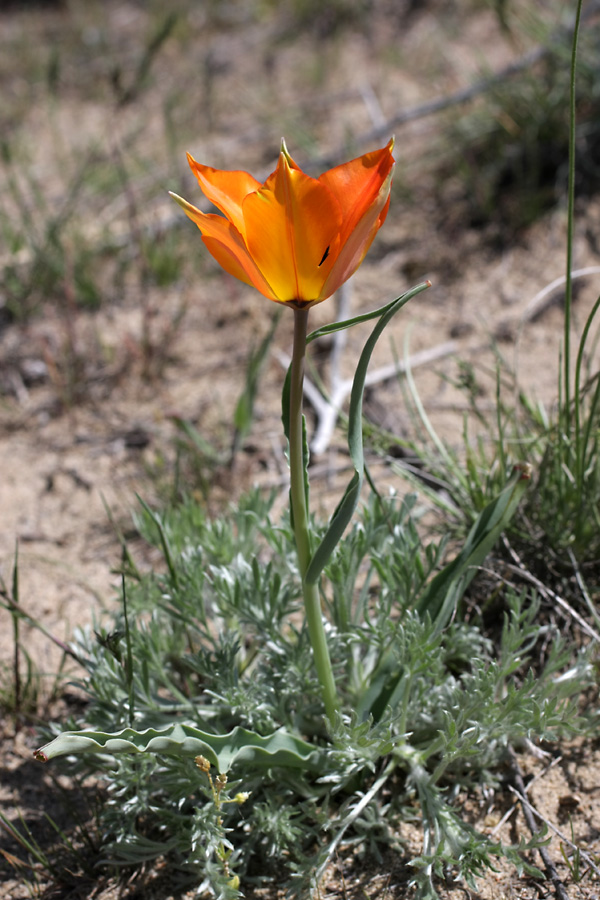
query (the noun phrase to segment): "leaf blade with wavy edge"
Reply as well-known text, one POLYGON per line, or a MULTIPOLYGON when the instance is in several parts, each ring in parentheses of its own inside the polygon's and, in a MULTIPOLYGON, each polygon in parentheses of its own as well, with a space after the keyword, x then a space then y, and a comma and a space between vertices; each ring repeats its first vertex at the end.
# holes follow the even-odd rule
POLYGON ((187 725, 178 724, 162 730, 148 729, 138 732, 130 728, 114 733, 107 733, 90 731, 64 732, 47 744, 34 752, 34 757, 39 761, 45 762, 62 755, 93 752, 115 755, 125 753, 144 753, 151 752, 177 756, 204 756, 222 773, 226 773, 235 762, 248 762, 267 768, 275 766, 321 771, 323 753, 313 745, 283 731, 279 731, 267 736, 262 736, 237 726, 228 734, 211 734, 187 725))
POLYGON ((350 397, 348 433, 348 447, 354 471, 341 500, 331 517, 327 531, 313 554, 304 579, 309 584, 316 583, 323 569, 329 560, 353 514, 359 498, 364 475, 364 467, 362 425, 362 405, 366 375, 371 356, 376 343, 385 328, 394 315, 410 300, 419 293, 431 286, 430 282, 425 282, 413 288, 382 308, 371 313, 325 327, 311 334, 308 340, 321 335, 330 333, 379 316, 378 320, 365 344, 356 369, 350 397))

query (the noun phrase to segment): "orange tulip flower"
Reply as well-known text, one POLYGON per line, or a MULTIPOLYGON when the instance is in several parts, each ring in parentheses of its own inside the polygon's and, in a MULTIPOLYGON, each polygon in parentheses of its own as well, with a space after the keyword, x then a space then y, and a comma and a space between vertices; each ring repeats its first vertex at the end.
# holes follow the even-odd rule
POLYGON ((247 172, 218 170, 198 163, 188 153, 188 161, 205 195, 224 215, 206 214, 175 194, 171 194, 201 231, 206 248, 227 272, 260 291, 267 299, 304 309, 330 297, 358 268, 387 214, 394 163, 392 139, 387 146, 329 170, 316 179, 305 174, 292 159, 283 141, 276 170, 262 184, 247 172))

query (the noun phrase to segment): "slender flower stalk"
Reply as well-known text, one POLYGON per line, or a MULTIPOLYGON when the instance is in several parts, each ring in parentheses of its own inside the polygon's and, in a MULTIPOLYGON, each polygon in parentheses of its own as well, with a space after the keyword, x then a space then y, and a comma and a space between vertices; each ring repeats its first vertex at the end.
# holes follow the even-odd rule
MULTIPOLYGON (((571 369, 571 332, 573 232, 575 187, 575 149, 576 127, 576 75, 578 43, 583 0, 578 0, 574 26, 570 73, 569 134, 568 202, 566 259, 566 277, 564 319, 563 378, 563 426, 568 442, 571 436, 571 369)), ((579 435, 579 396, 575 394, 576 453, 579 453, 580 446, 579 435)))
POLYGON ((321 684, 326 712, 329 720, 333 722, 338 706, 337 694, 323 622, 318 583, 307 583, 305 576, 311 559, 311 547, 307 496, 304 471, 303 387, 308 314, 309 310, 294 308, 294 338, 291 368, 290 393, 289 451, 291 511, 303 590, 305 612, 317 673, 321 684))

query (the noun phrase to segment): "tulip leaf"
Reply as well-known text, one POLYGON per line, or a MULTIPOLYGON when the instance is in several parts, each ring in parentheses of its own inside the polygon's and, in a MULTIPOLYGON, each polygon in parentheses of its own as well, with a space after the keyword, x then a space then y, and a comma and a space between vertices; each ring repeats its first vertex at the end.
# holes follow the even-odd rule
POLYGON ((285 437, 289 442, 290 424, 290 406, 291 384, 291 363, 288 367, 284 381, 282 391, 282 423, 285 437))
POLYGON ((227 772, 233 764, 242 762, 263 768, 281 767, 309 769, 320 771, 322 767, 322 753, 313 745, 282 730, 265 737, 237 726, 228 734, 210 734, 188 725, 177 724, 162 730, 148 729, 139 732, 129 728, 116 733, 107 733, 90 731, 64 732, 49 743, 35 752, 36 759, 45 762, 61 755, 91 752, 113 755, 137 753, 160 753, 165 755, 191 757, 202 755, 221 773, 227 772))
MULTIPOLYGON (((291 364, 287 370, 282 391, 282 422, 285 437, 289 443, 290 431, 290 402, 291 380, 291 364)), ((309 482, 308 469, 310 453, 307 434, 306 419, 304 415, 302 417, 302 439, 303 473, 304 489, 306 504, 307 509, 309 505, 309 482)), ((290 513, 290 522, 293 530, 294 526, 293 504, 291 498, 291 488, 289 505, 290 513)))
MULTIPOLYGON (((308 335, 306 340, 307 344, 321 337, 326 336, 383 316, 401 301, 403 305, 419 293, 431 286, 431 282, 427 281, 412 288, 400 297, 396 298, 385 305, 369 312, 349 319, 334 322, 321 327, 308 335)), ((400 308, 398 306, 395 311, 400 308)))
POLYGON ((354 470, 345 492, 330 520, 328 529, 312 557, 305 576, 307 583, 316 583, 323 569, 330 558, 353 514, 358 501, 364 476, 363 436, 362 431, 362 405, 366 375, 371 356, 376 343, 387 325, 393 317, 408 301, 428 287, 431 283, 427 282, 413 288, 383 307, 373 312, 342 322, 338 322, 312 333, 308 339, 334 332, 378 316, 378 320, 365 344, 356 369, 350 397, 348 433, 348 447, 354 470))

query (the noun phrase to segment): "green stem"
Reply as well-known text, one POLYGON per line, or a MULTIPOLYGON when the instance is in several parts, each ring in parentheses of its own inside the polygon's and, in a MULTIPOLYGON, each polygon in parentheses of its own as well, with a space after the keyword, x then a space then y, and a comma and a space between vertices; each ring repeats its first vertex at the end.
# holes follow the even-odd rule
MULTIPOLYGON (((564 324, 564 367, 563 372, 564 388, 564 431, 569 442, 571 435, 571 416, 570 357, 572 289, 572 272, 574 213, 575 178, 576 103, 576 87, 577 53, 582 5, 583 0, 578 0, 574 27, 570 71, 569 120, 569 149, 568 194, 565 307, 564 324)), ((579 397, 575 396, 576 451, 579 452, 579 433, 580 422, 579 397)))
POLYGON ((13 664, 14 676, 14 689, 15 693, 14 702, 14 706, 17 717, 15 721, 18 722, 18 718, 21 711, 21 682, 20 659, 20 636, 19 632, 20 628, 19 617, 19 579, 18 556, 19 548, 17 543, 15 550, 15 560, 13 572, 12 595, 12 599, 15 605, 12 611, 14 658, 13 664))
POLYGON ((305 578, 311 558, 311 545, 308 514, 307 492, 305 484, 303 409, 303 390, 308 314, 308 309, 294 308, 294 338, 291 368, 289 438, 290 488, 293 526, 301 576, 306 619, 317 672, 321 685, 326 713, 332 724, 338 707, 337 693, 324 629, 318 583, 307 583, 305 578))

